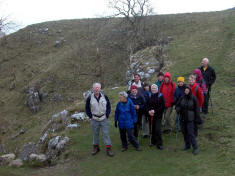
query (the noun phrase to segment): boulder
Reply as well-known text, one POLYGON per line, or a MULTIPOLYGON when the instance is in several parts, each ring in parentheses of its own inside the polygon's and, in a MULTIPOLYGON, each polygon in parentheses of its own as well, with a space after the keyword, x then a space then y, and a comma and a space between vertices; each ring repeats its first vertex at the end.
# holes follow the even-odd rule
POLYGON ((17 159, 12 161, 9 163, 9 166, 13 167, 17 167, 18 168, 22 166, 23 165, 23 161, 21 159, 17 159))
POLYGON ((19 159, 24 160, 22 161, 26 161, 30 158, 28 158, 30 154, 35 153, 37 149, 38 148, 36 144, 30 142, 30 143, 24 145, 21 150, 19 154, 19 159))
POLYGON ((29 160, 30 161, 35 161, 41 163, 43 163, 47 161, 47 156, 44 154, 36 154, 32 153, 31 155, 30 153, 29 160))
POLYGON ((15 159, 16 155, 15 157, 15 154, 11 153, 10 154, 6 154, 1 156, 0 159, 0 165, 8 164, 15 159))
POLYGON ((82 121, 85 120, 89 119, 85 114, 85 112, 79 112, 81 113, 76 112, 72 115, 71 116, 71 122, 74 123, 74 122, 82 120, 82 121))
POLYGON ((69 129, 80 128, 80 124, 70 124, 65 128, 69 129))

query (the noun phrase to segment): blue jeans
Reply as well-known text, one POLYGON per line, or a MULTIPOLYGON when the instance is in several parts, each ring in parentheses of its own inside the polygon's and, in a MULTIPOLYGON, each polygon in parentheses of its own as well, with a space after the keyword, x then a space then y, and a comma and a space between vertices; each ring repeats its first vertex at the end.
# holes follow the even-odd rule
POLYGON ((90 124, 91 124, 91 128, 93 133, 93 145, 99 145, 99 134, 101 129, 102 133, 102 134, 105 146, 106 145, 111 145, 111 141, 109 135, 109 121, 107 118, 102 121, 97 121, 93 119, 91 119, 90 124))

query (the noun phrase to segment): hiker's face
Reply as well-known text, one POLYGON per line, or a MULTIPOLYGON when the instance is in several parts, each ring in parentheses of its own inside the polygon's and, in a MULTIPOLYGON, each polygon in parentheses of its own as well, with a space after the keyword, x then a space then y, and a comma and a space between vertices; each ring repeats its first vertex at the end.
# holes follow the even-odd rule
POLYGON ((190 90, 186 88, 185 91, 185 95, 188 95, 190 91, 190 90))
POLYGON ((151 89, 152 93, 157 93, 157 86, 152 86, 151 89))
POLYGON ((164 80, 167 84, 169 81, 169 77, 165 77, 164 80))
POLYGON ((137 84, 138 83, 140 79, 141 78, 137 75, 134 76, 134 80, 137 84))
POLYGON ((99 94, 101 89, 100 87, 95 85, 93 88, 94 95, 95 94, 99 94))
POLYGON ((163 77, 165 76, 161 75, 159 77, 158 75, 158 80, 161 81, 165 78, 163 77))
POLYGON ((144 89, 144 90, 149 91, 149 89, 150 91, 149 86, 145 86, 144 89))
POLYGON ((178 84, 178 86, 182 87, 184 84, 183 82, 179 81, 178 84))
POLYGON ((192 85, 195 83, 195 79, 194 79, 190 77, 189 80, 189 84, 192 85))
POLYGON ((127 98, 121 95, 120 96, 120 102, 125 102, 123 103, 127 102, 127 98))
POLYGON ((137 95, 138 91, 137 89, 132 89, 131 92, 133 95, 137 95))
POLYGON ((208 65, 208 64, 207 60, 203 59, 201 63, 202 67, 207 67, 208 65))

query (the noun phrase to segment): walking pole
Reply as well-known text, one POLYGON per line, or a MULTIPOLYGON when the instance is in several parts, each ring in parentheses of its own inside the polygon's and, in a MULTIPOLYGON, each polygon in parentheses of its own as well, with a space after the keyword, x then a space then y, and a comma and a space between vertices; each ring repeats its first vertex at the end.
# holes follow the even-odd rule
POLYGON ((213 109, 212 100, 210 96, 209 95, 209 99, 211 106, 212 114, 213 116, 213 109))
POLYGON ((153 120, 153 116, 151 116, 150 125, 150 141, 149 146, 150 146, 154 145, 152 143, 152 132, 153 120))

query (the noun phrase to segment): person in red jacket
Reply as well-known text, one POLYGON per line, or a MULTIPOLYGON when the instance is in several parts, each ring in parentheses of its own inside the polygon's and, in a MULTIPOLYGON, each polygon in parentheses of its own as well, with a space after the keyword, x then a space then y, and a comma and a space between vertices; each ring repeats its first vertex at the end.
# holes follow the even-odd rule
POLYGON ((165 121, 164 126, 165 128, 163 132, 168 134, 169 133, 171 132, 171 121, 170 116, 172 112, 172 110, 174 99, 174 94, 176 87, 174 82, 172 82, 170 73, 168 72, 167 71, 164 75, 164 81, 161 85, 160 87, 160 91, 158 92, 162 93, 163 96, 165 100, 164 120, 165 121))
POLYGON ((192 93, 196 98, 198 102, 200 109, 200 111, 201 113, 201 109, 203 105, 204 99, 203 92, 199 84, 197 83, 196 82, 196 76, 194 75, 190 75, 189 78, 189 87, 191 88, 192 92, 192 93))

